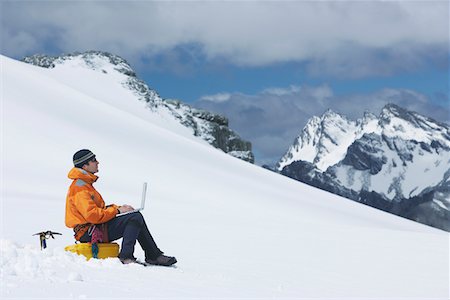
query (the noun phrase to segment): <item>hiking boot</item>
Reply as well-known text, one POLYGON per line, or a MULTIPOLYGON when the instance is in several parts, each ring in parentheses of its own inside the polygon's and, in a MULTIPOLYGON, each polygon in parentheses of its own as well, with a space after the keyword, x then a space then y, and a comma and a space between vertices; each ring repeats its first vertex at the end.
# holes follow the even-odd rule
POLYGON ((155 260, 147 259, 144 261, 147 263, 153 265, 170 266, 176 263, 177 261, 175 257, 166 256, 164 255, 159 255, 155 260))
POLYGON ((127 264, 136 263, 136 259, 134 258, 124 258, 126 259, 119 258, 122 263, 123 264, 127 264))

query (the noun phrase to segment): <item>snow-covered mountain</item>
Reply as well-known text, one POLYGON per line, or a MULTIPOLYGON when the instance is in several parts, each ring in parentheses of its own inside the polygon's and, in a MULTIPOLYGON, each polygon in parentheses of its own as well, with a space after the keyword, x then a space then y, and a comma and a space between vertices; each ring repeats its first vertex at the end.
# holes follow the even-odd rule
POLYGON ((301 160, 309 162, 315 165, 320 170, 325 172, 328 167, 337 163, 343 159, 349 146, 357 139, 367 132, 373 132, 378 129, 376 117, 367 112, 362 120, 354 121, 349 120, 345 117, 328 109, 321 117, 314 116, 308 122, 300 134, 284 156, 280 160, 277 165, 277 169, 280 171, 286 166, 295 161, 301 160))
MULTIPOLYGON (((70 84, 76 87, 84 86, 84 79, 78 75, 87 71, 99 73, 105 83, 108 79, 111 83, 107 90, 101 90, 105 86, 99 86, 96 95, 104 93, 103 97, 110 97, 109 102, 122 103, 126 94, 126 101, 134 101, 139 100, 144 103, 147 108, 158 114, 162 115, 167 119, 172 119, 189 129, 192 134, 201 138, 213 146, 231 155, 249 162, 254 163, 254 156, 251 149, 251 143, 240 138, 235 132, 228 128, 228 119, 223 116, 211 113, 204 110, 196 109, 178 100, 162 99, 156 91, 148 87, 146 83, 137 77, 135 72, 124 58, 106 52, 94 51, 57 56, 37 55, 25 57, 23 61, 30 64, 50 69, 54 75, 59 77, 64 76, 71 80, 70 84)), ((172 127, 176 125, 169 121, 172 127)))
POLYGON ((439 194, 440 199, 434 198, 434 190, 441 186, 450 176, 450 126, 389 103, 383 108, 379 117, 367 112, 363 118, 353 121, 329 110, 320 117, 312 117, 293 144, 277 165, 277 170, 283 174, 346 197, 434 226, 450 230, 450 195, 439 194), (431 206, 435 209, 423 209, 419 207, 431 206))
MULTIPOLYGON (((298 182, 227 155, 192 135, 191 131, 172 118, 145 108, 142 102, 130 100, 126 89, 120 89, 104 74, 79 67, 75 78, 73 68, 41 68, 0 56, 1 100, 1 147, 0 298, 79 299, 90 298, 215 299, 341 299, 382 298, 448 299, 448 246, 449 234, 354 202, 298 182), (70 181, 66 176, 72 165, 72 154, 81 148, 89 148, 96 154, 100 164, 99 180, 94 184, 107 203, 139 205, 142 182, 149 181, 148 198, 143 214, 159 247, 168 254, 177 256, 177 268, 148 267, 121 264, 117 259, 87 261, 62 249, 74 242, 73 232, 64 225, 65 198, 70 181), (38 237, 31 235, 42 230, 52 230, 64 234, 48 241, 48 249, 40 251, 38 237), (107 91, 121 96, 112 99, 107 91)), ((142 260, 144 254, 137 244, 135 255, 142 260)))

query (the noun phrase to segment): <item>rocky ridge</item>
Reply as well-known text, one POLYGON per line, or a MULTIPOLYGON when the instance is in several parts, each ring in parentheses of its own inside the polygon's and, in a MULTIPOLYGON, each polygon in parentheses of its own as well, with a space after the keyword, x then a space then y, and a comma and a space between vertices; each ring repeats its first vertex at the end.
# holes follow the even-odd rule
POLYGON ((252 152, 251 143, 240 138, 238 134, 228 128, 228 119, 223 116, 194 108, 178 100, 162 99, 156 91, 152 89, 142 80, 138 78, 135 72, 131 67, 126 60, 116 55, 105 52, 97 51, 86 51, 88 52, 68 54, 59 56, 36 55, 25 57, 23 61, 33 65, 50 69, 59 64, 64 64, 76 59, 81 58, 85 65, 90 69, 104 73, 108 73, 105 67, 105 63, 115 71, 125 75, 126 80, 121 82, 124 88, 128 89, 134 93, 137 99, 146 103, 146 107, 155 112, 159 110, 168 110, 174 119, 184 126, 190 129, 193 135, 201 138, 206 141, 211 145, 235 157, 249 162, 254 163, 254 156, 252 152))

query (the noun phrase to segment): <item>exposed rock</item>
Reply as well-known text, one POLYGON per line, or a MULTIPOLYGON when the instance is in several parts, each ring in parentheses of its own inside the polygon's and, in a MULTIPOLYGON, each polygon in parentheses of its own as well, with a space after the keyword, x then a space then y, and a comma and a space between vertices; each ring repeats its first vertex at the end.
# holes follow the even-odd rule
POLYGON ((200 136, 213 146, 233 156, 249 162, 254 163, 254 156, 252 152, 252 147, 250 142, 241 139, 235 132, 228 128, 228 119, 223 116, 206 111, 194 108, 177 100, 168 100, 164 103, 172 112, 175 117, 185 126, 193 129, 194 135, 200 136))
POLYGON ((381 137, 377 135, 372 133, 373 134, 366 134, 360 139, 356 141, 347 149, 347 153, 345 157, 342 161, 342 164, 353 166, 356 170, 369 170, 371 175, 375 175, 381 170, 383 165, 387 162, 387 157, 380 155, 382 146, 382 142, 381 137))

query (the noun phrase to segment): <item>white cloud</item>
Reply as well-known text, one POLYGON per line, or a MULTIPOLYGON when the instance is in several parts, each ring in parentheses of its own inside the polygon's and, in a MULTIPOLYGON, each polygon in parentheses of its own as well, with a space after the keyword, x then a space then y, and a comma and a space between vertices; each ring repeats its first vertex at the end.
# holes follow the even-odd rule
POLYGON ((217 93, 219 94, 210 95, 206 95, 201 97, 201 100, 204 101, 208 101, 217 103, 224 102, 229 100, 231 96, 231 94, 227 93, 217 93))
POLYGON ((301 88, 300 86, 292 85, 287 88, 279 88, 277 87, 264 89, 262 92, 263 93, 270 94, 278 96, 283 96, 288 95, 299 92, 301 88))
MULTIPOLYGON (((405 1, 401 2, 382 1, 358 2, 353 1, 337 2, 290 1, 286 2, 244 1, 217 2, 89 1, 5 1, 2 5, 2 40, 4 54, 13 56, 48 48, 47 44, 66 52, 96 49, 111 51, 132 60, 144 57, 149 57, 169 51, 181 45, 197 45, 196 50, 207 60, 227 61, 240 66, 261 66, 279 62, 298 61, 310 61, 309 71, 313 74, 329 73, 335 75, 365 76, 371 73, 371 68, 383 60, 375 56, 380 50, 384 59, 395 63, 393 67, 407 68, 402 64, 419 63, 426 49, 442 49, 448 55, 449 25, 449 3, 442 1, 420 2, 405 1), (35 43, 9 43, 18 35, 35 37, 35 43), (369 59, 365 62, 365 53, 369 53, 369 59)), ((392 72, 378 68, 376 74, 392 72)), ((382 68, 390 68, 391 64, 385 63, 382 68)))

